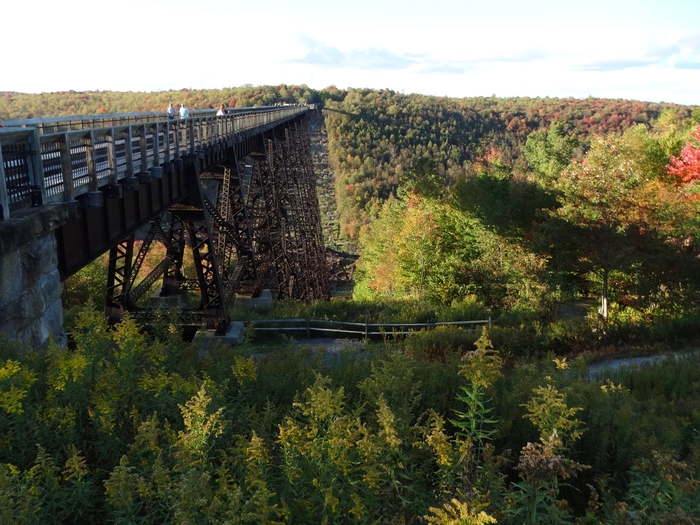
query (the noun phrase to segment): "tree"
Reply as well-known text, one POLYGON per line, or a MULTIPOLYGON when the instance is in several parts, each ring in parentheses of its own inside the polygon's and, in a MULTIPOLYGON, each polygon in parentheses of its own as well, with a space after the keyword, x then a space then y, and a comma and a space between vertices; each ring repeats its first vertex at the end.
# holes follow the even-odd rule
POLYGON ((594 139, 590 150, 582 161, 573 162, 561 174, 555 185, 560 194, 558 198, 562 207, 553 213, 579 228, 590 237, 582 240, 580 256, 590 258, 595 269, 601 273, 602 281, 600 314, 606 319, 608 314, 608 285, 611 271, 619 266, 624 259, 626 250, 624 233, 630 221, 629 212, 635 207, 633 193, 642 180, 633 160, 628 144, 622 137, 608 136, 594 139))
POLYGON ((480 228, 474 219, 444 203, 412 195, 408 201, 391 200, 384 204, 378 218, 366 233, 361 236, 362 257, 358 263, 356 298, 368 289, 377 294, 398 297, 412 296, 449 304, 454 299, 460 300, 473 291, 469 286, 468 265, 480 255, 479 240, 480 228))
POLYGON ((538 131, 528 136, 523 152, 529 164, 545 183, 549 182, 557 178, 562 170, 566 168, 579 144, 578 139, 566 135, 561 124, 553 123, 546 134, 542 131, 538 131))
POLYGON ((670 161, 667 167, 668 173, 676 176, 681 184, 688 184, 695 181, 700 180, 700 126, 699 124, 691 134, 691 140, 688 141, 681 152, 680 157, 671 156, 670 161))
MULTIPOLYGON (((549 221, 550 244, 561 250, 572 239, 574 247, 568 246, 577 261, 571 265, 583 276, 587 271, 589 281, 597 282, 600 288, 602 316, 606 319, 610 290, 614 290, 619 302, 623 301, 641 312, 661 314, 671 312, 688 305, 697 290, 696 268, 698 231, 696 187, 678 184, 678 176, 667 173, 669 136, 667 132, 649 132, 643 125, 630 128, 623 136, 596 137, 583 160, 574 162, 563 171, 555 186, 561 208, 551 213, 552 218, 561 219, 565 228, 558 227, 555 220, 549 221), (551 236, 557 233, 561 236, 556 239, 551 236)), ((566 257, 558 256, 557 260, 566 262, 566 257)), ((687 163, 682 166, 684 170, 693 165, 687 163)))
POLYGON ((360 299, 363 294, 371 296, 376 295, 393 295, 398 292, 399 287, 397 281, 398 274, 397 249, 397 243, 400 237, 406 212, 406 206, 404 202, 396 200, 390 200, 385 203, 379 215, 368 232, 359 239, 363 255, 358 262, 355 277, 357 284, 355 290, 355 296, 360 299))
POLYGON ((416 161, 412 168, 404 174, 403 181, 405 188, 408 192, 412 192, 425 198, 435 199, 439 199, 442 195, 445 189, 445 183, 438 171, 438 166, 435 161, 427 157, 422 157, 416 161))

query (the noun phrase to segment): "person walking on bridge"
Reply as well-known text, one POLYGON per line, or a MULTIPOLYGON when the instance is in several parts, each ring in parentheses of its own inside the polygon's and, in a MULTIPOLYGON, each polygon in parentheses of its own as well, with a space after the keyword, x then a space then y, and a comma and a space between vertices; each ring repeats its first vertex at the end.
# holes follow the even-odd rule
POLYGON ((181 105, 179 110, 181 119, 184 119, 188 117, 189 109, 184 103, 181 105))
POLYGON ((227 114, 227 112, 224 104, 221 104, 219 109, 216 114, 216 116, 223 116, 227 114))
POLYGON ((175 115, 175 111, 171 103, 170 102, 166 111, 168 120, 173 120, 175 115))

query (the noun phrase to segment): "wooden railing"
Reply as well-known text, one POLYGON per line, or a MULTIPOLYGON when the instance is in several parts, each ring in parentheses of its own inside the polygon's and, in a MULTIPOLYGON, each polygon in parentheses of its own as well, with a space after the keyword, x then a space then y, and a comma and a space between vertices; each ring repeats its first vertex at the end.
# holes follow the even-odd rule
POLYGON ((198 154, 210 148, 231 146, 238 136, 260 132, 292 118, 308 110, 306 106, 285 106, 277 108, 242 108, 217 118, 215 110, 191 111, 189 118, 168 120, 165 113, 143 113, 49 118, 6 121, 0 131, 0 220, 6 220, 29 207, 72 201, 79 196, 144 172, 161 169, 169 163, 179 161, 188 155, 198 154))
POLYGON ((486 325, 491 329, 492 321, 490 317, 484 320, 433 322, 429 323, 365 323, 308 319, 292 319, 254 320, 247 323, 255 332, 288 332, 305 333, 306 338, 311 338, 313 334, 323 333, 344 336, 359 336, 366 339, 371 336, 395 336, 412 334, 423 329, 429 330, 441 326, 448 326, 475 327, 479 325, 486 325))

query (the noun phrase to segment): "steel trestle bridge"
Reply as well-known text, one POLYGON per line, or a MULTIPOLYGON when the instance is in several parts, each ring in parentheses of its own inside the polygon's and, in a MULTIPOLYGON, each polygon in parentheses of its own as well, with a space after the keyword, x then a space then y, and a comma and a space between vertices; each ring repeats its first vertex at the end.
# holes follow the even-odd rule
POLYGON ((58 206, 67 209, 66 220, 52 230, 56 237, 58 271, 62 281, 108 250, 109 258, 105 312, 112 323, 120 321, 127 312, 146 324, 163 315, 153 302, 154 289, 159 298, 171 298, 182 326, 205 327, 223 335, 229 325, 228 305, 236 294, 255 298, 262 289, 271 289, 276 297, 314 300, 330 298, 328 274, 306 117, 315 107, 285 106, 278 108, 239 108, 217 117, 214 110, 192 111, 189 118, 168 120, 164 113, 121 114, 6 121, 0 131, 0 227, 45 207, 58 206))

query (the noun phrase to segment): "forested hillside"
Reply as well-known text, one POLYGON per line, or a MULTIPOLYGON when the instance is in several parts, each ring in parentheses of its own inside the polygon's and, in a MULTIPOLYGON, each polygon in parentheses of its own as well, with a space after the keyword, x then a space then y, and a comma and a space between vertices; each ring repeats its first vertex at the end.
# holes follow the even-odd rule
POLYGON ((414 297, 445 305, 474 300, 502 318, 528 314, 548 324, 557 317, 561 302, 602 297, 598 307, 604 322, 648 321, 693 311, 700 299, 700 222, 698 218, 698 109, 616 100, 489 99, 443 99, 385 91, 353 90, 332 94, 324 108, 329 139, 330 160, 335 169, 337 198, 344 234, 359 241, 360 250, 355 297, 414 297))
POLYGON ((635 124, 653 125, 665 110, 675 109, 672 119, 684 120, 690 116, 692 108, 623 100, 592 99, 506 98, 485 97, 460 99, 401 94, 388 90, 358 90, 338 91, 328 88, 323 94, 331 160, 334 164, 343 231, 352 238, 377 215, 379 204, 395 192, 402 176, 422 157, 433 160, 444 185, 450 185, 462 174, 469 174, 497 159, 506 168, 522 172, 526 166, 521 150, 530 134, 556 123, 565 135, 577 138, 580 144, 579 155, 584 151, 593 135, 622 132, 635 124))

